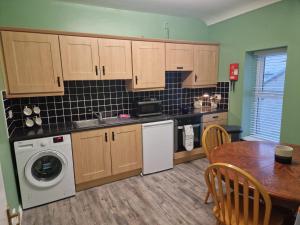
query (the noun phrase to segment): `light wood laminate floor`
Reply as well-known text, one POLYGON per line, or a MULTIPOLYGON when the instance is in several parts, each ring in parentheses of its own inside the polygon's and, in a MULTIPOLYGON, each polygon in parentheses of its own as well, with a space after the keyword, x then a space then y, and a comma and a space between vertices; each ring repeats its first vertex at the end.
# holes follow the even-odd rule
POLYGON ((174 167, 174 169, 142 177, 138 176, 108 184, 77 193, 75 197, 70 198, 39 207, 24 211, 23 218, 23 225, 180 225, 206 225, 215 224, 215 220, 212 214, 212 204, 204 205, 204 198, 207 191, 203 175, 208 164, 206 159, 201 159, 192 162, 178 165, 174 167))

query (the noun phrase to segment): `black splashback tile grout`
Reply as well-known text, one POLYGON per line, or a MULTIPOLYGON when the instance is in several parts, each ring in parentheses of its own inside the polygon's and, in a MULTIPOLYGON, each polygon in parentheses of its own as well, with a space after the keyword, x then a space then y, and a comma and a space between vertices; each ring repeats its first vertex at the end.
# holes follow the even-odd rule
POLYGON ((23 114, 23 109, 26 105, 30 107, 36 105, 41 108, 41 116, 44 124, 60 123, 95 118, 92 111, 103 112, 103 117, 113 117, 125 113, 132 114, 134 109, 134 100, 142 98, 156 98, 163 101, 163 113, 180 112, 182 106, 192 107, 194 98, 200 96, 204 93, 215 94, 221 94, 222 98, 218 108, 224 109, 228 109, 229 82, 218 82, 217 87, 207 88, 200 88, 190 89, 182 88, 182 74, 179 72, 166 72, 166 86, 165 90, 155 91, 129 92, 126 89, 126 85, 124 80, 73 81, 64 81, 65 92, 64 96, 33 97, 17 99, 3 99, 5 108, 7 125, 10 135, 15 128, 24 126, 24 121, 26 117, 23 114), (13 110, 14 118, 9 120, 8 116, 8 109, 13 110))

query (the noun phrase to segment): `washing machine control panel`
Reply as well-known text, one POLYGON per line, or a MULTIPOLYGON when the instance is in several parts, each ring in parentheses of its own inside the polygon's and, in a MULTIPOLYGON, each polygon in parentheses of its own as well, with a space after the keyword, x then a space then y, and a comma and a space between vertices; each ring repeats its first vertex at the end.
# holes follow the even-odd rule
POLYGON ((55 136, 57 137, 53 137, 53 143, 60 143, 64 141, 64 140, 63 136, 55 136))

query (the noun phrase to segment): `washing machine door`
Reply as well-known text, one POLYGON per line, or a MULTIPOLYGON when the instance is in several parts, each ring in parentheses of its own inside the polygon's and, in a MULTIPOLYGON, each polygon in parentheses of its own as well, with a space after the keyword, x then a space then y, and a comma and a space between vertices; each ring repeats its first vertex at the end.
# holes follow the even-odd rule
POLYGON ((51 187, 59 183, 63 179, 67 165, 67 161, 63 155, 58 152, 54 150, 46 150, 37 153, 30 158, 26 164, 25 169, 25 176, 28 182, 32 185, 36 187, 42 188, 46 188, 51 187))

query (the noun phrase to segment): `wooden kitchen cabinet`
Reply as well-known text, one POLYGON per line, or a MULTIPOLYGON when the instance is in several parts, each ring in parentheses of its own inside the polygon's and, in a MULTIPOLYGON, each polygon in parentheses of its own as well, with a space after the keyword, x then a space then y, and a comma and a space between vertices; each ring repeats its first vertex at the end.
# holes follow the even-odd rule
POLYGON ((74 164, 75 180, 76 184, 79 184, 91 181, 110 176, 111 174, 111 160, 110 143, 108 135, 108 130, 102 129, 87 131, 82 132, 72 133, 72 140, 73 156, 74 164))
POLYGON ((60 36, 60 40, 62 59, 62 65, 65 80, 99 80, 132 79, 132 70, 131 47, 131 41, 127 40, 107 39, 102 38, 100 39, 96 38, 84 37, 64 36, 60 36))
POLYGON ((61 51, 63 72, 64 80, 96 80, 100 79, 99 63, 98 44, 98 39, 96 38, 83 37, 67 36, 59 36, 61 51))
POLYGON ((194 46, 189 44, 184 44, 166 43, 166 70, 169 71, 193 71, 194 67, 194 46))
POLYGON ((72 133, 72 140, 73 154, 76 189, 80 190, 110 182, 127 177, 139 174, 141 172, 142 164, 142 154, 141 131, 141 125, 130 125, 104 129, 99 129, 95 130, 72 133))
POLYGON ((217 84, 218 62, 219 51, 219 47, 218 46, 208 45, 195 45, 194 48, 194 69, 192 73, 186 76, 186 77, 183 82, 183 87, 191 88, 196 87, 207 86, 205 87, 212 86, 216 86, 217 84))
POLYGON ((112 167, 112 173, 113 175, 122 173, 142 168, 142 156, 141 145, 142 147, 141 140, 141 125, 131 125, 129 126, 124 126, 110 129, 111 141, 111 145, 112 167))
POLYGON ((128 89, 131 90, 157 89, 163 89, 165 86, 165 43, 154 42, 136 41, 132 41, 132 52, 133 74, 133 80, 128 82, 127 81, 128 89))
POLYGON ((32 33, 18 32, 2 31, 1 33, 3 48, 3 61, 5 65, 6 71, 5 81, 6 85, 7 97, 20 97, 33 96, 56 95, 63 95, 64 92, 59 45, 58 35, 53 35, 32 33))
POLYGON ((132 62, 131 45, 131 41, 127 40, 107 39, 98 39, 99 49, 100 60, 101 78, 103 80, 129 79, 132 79, 132 62))

